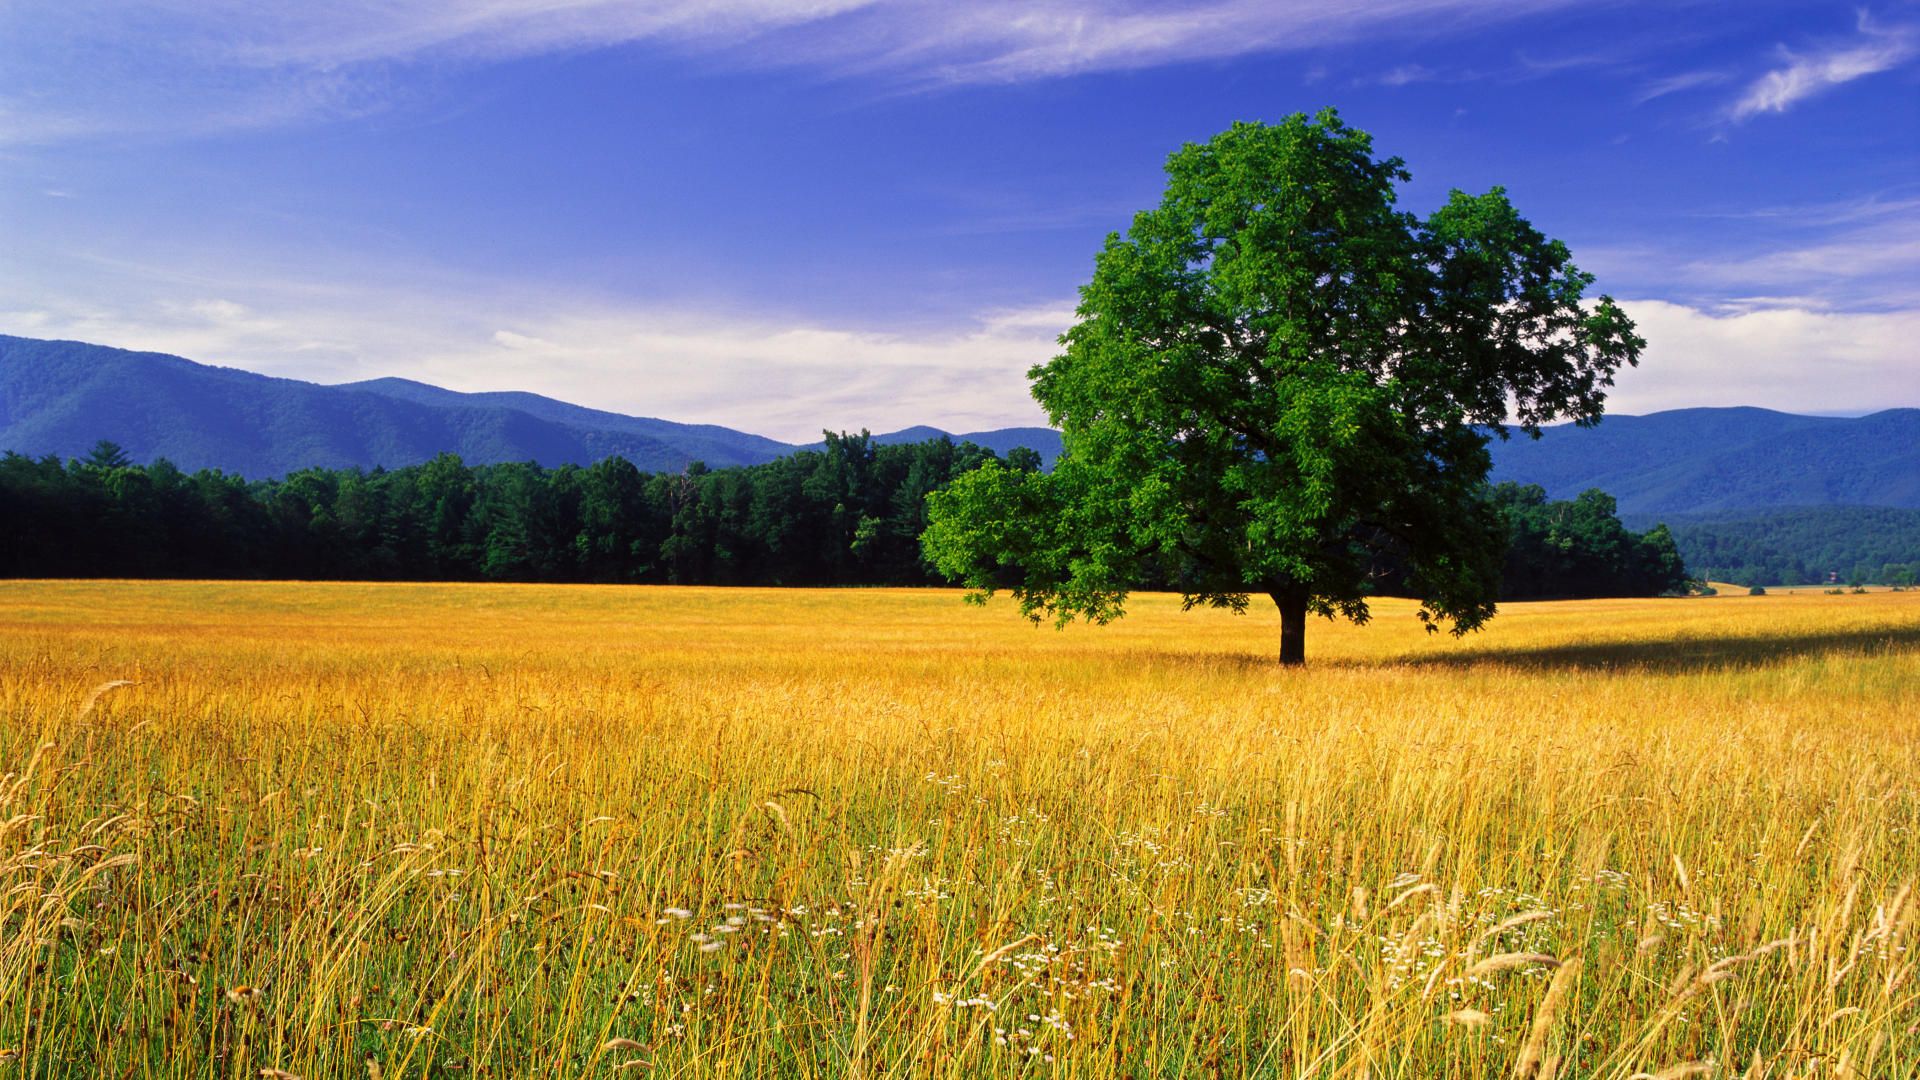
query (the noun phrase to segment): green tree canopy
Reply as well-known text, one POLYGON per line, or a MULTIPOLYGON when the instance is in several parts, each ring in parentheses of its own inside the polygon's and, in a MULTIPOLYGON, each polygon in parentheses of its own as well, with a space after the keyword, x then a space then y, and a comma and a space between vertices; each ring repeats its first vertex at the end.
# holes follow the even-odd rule
POLYGON ((1584 596, 1646 596, 1685 590, 1690 586, 1686 565, 1667 526, 1661 524, 1643 533, 1633 533, 1618 519, 1615 499, 1599 489, 1589 489, 1570 501, 1549 501, 1542 487, 1505 482, 1489 488, 1485 494, 1508 522, 1509 534, 1501 594, 1503 600, 1584 596))
POLYGON ((1396 208, 1396 187, 1410 178, 1399 158, 1374 159, 1371 138, 1329 111, 1269 125, 1245 123, 1171 155, 1164 199, 1105 242, 1058 357, 1030 371, 1034 395, 1063 433, 1065 450, 1051 475, 986 466, 935 495, 924 550, 942 571, 984 595, 1006 587, 1030 618, 1107 620, 1121 613, 1128 591, 1143 580, 1167 581, 1194 604, 1245 610, 1253 592, 1271 596, 1282 612, 1281 662, 1301 663, 1307 613, 1366 621, 1374 583, 1390 574, 1422 602, 1421 620, 1466 633, 1493 615, 1507 532, 1484 497, 1488 437, 1561 419, 1596 424, 1615 371, 1635 362, 1644 343, 1612 299, 1581 300, 1593 279, 1514 210, 1501 188, 1477 196, 1456 192, 1425 221, 1396 208))
POLYGON ((125 468, 133 463, 131 458, 120 445, 110 440, 100 439, 94 446, 83 462, 87 467, 101 471, 106 471, 125 468))

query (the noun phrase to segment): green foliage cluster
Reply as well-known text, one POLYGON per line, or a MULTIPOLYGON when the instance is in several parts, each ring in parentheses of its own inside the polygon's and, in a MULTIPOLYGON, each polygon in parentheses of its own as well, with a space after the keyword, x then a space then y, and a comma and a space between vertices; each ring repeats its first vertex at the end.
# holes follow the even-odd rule
MULTIPOLYGON (((750 467, 648 474, 621 458, 549 469, 528 463, 469 467, 453 454, 397 470, 307 469, 278 480, 252 482, 210 469, 188 475, 165 461, 136 467, 111 443, 71 463, 9 454, 0 459, 0 576, 181 577, 795 585, 928 584, 919 546, 929 492, 996 456, 971 444, 942 441, 879 447, 865 434, 828 436, 825 447, 750 467)), ((1039 455, 1016 447, 1004 462, 1009 469, 1038 469, 1039 455)))
POLYGON ((1744 585, 1785 585, 1818 584, 1834 580, 1846 583, 1909 586, 1920 581, 1920 509, 1873 506, 1823 506, 1791 508, 1673 521, 1672 532, 1687 565, 1703 576, 1744 585))
POLYGON ((1681 590, 1688 584, 1687 565, 1665 524, 1634 534, 1619 521, 1614 497, 1595 488, 1570 501, 1549 501, 1543 487, 1506 482, 1488 488, 1488 497, 1508 524, 1510 538, 1502 579, 1502 599, 1516 600, 1569 596, 1646 596, 1681 590))

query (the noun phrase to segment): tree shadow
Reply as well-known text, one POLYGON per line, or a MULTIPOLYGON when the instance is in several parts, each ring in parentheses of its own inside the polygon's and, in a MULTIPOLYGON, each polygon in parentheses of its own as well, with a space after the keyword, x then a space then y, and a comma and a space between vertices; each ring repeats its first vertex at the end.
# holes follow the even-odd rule
MULTIPOLYGON (((1637 671, 1661 674, 1682 674, 1763 666, 1798 659, 1882 655, 1920 649, 1920 624, 1800 633, 1696 635, 1626 641, 1577 642, 1536 648, 1462 645, 1443 652, 1412 652, 1372 657, 1314 654, 1310 638, 1308 662, 1300 671, 1404 669, 1466 670, 1485 668, 1592 672, 1637 671)), ((1274 655, 1223 651, 1154 653, 1155 662, 1208 671, 1253 673, 1281 671, 1274 655)))
POLYGON ((1799 633, 1681 636, 1667 639, 1576 643, 1535 648, 1473 648, 1442 654, 1405 656, 1385 664, 1456 669, 1499 666, 1546 670, 1590 671, 1635 670, 1666 674, 1678 674, 1766 665, 1788 660, 1848 656, 1871 656, 1920 649, 1920 624, 1799 633))

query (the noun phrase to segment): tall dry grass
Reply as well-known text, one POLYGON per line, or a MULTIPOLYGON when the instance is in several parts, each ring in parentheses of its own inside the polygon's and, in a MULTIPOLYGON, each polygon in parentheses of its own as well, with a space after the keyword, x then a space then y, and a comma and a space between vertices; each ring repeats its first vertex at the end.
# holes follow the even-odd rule
POLYGON ((1170 597, 1143 597, 1120 625, 1055 633, 941 592, 802 592, 464 586, 13 583, 0 596, 0 1076, 908 1076, 1659 1077, 1920 1078, 1920 794, 1920 593, 1515 605, 1468 641, 1424 638, 1396 603, 1368 629, 1315 624, 1307 671, 1275 670, 1273 619, 1179 612, 1170 597))

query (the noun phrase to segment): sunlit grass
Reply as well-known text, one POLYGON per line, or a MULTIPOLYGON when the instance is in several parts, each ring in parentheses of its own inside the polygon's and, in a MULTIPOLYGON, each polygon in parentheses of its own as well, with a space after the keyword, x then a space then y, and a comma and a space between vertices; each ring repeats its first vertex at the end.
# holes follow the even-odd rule
POLYGON ((0 1076, 425 1076, 1252 1075, 1334 1077, 1919 1077, 1920 592, 1514 605, 1468 640, 1423 636, 1404 604, 1383 602, 1373 627, 1311 624, 1307 670, 1276 670, 1277 619, 1194 612, 1150 595, 1114 627, 1033 630, 1000 604, 979 611, 949 592, 169 583, 11 583, 0 589, 0 1076))

